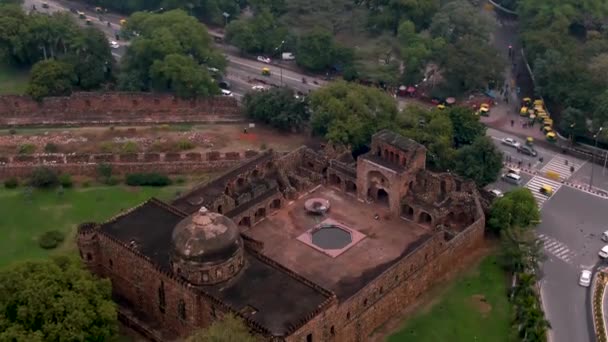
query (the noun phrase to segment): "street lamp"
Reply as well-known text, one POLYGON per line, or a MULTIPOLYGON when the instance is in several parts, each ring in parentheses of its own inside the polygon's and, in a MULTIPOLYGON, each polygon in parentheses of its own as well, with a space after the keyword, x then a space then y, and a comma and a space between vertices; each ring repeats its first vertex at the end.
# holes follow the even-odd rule
POLYGON ((589 190, 593 189, 592 188, 594 173, 594 167, 595 155, 597 148, 598 141, 598 137, 601 132, 603 129, 603 127, 600 127, 598 131, 594 136, 595 140, 595 148, 592 152, 592 153, 591 174, 589 184, 589 190))
MULTIPOLYGON (((280 49, 279 54, 279 56, 282 60, 282 49, 285 42, 285 40, 282 40, 279 46, 275 48, 275 52, 280 49)), ((282 87, 283 83, 282 77, 282 73, 283 67, 282 69, 282 65, 279 61, 280 73, 280 84, 282 87)))

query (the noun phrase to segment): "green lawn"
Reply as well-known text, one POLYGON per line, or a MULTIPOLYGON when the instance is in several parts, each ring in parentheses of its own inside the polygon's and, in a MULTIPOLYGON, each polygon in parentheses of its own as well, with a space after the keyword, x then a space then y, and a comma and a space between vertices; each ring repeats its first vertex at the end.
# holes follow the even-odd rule
POLYGON ((17 70, 5 64, 0 63, 0 95, 7 94, 21 94, 25 93, 26 88, 28 80, 28 72, 21 70, 17 70))
POLYGON ((388 342, 414 341, 419 342, 439 342, 444 341, 457 342, 490 341, 495 342, 510 341, 510 326, 511 308, 506 296, 507 290, 507 282, 505 274, 496 262, 496 256, 489 256, 483 260, 476 269, 465 274, 455 281, 433 306, 408 320, 402 328, 388 338, 388 342))
POLYGON ((119 213, 121 209, 127 209, 154 196, 161 199, 168 200, 172 199, 178 191, 185 190, 185 185, 160 188, 130 188, 122 186, 68 189, 60 196, 56 190, 47 191, 35 190, 28 199, 24 188, 13 190, 0 189, 0 267, 13 261, 31 258, 40 258, 46 256, 50 253, 38 247, 37 237, 45 231, 54 230, 60 230, 67 233, 66 240, 56 251, 75 250, 74 238, 77 224, 86 221, 103 221, 119 213))

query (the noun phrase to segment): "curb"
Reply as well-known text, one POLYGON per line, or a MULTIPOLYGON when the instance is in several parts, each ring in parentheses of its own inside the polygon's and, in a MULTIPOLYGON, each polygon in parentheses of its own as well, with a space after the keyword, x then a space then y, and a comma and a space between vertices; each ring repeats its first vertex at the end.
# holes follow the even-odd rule
POLYGON ((608 198, 608 194, 604 192, 597 191, 592 189, 587 186, 585 186, 573 183, 566 181, 562 181, 563 184, 592 194, 599 196, 599 197, 608 198))

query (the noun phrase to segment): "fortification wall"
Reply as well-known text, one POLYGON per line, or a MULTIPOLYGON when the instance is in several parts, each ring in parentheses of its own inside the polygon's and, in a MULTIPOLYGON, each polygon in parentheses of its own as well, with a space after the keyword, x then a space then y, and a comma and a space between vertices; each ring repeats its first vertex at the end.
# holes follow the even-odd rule
POLYGON ((122 174, 142 172, 156 172, 168 174, 186 174, 198 172, 217 171, 232 167, 258 154, 254 151, 238 152, 227 152, 211 151, 204 153, 193 152, 175 153, 155 153, 113 154, 56 154, 20 155, 5 157, 0 157, 0 179, 14 177, 21 178, 28 177, 35 168, 42 166, 48 167, 60 173, 67 173, 72 175, 93 176, 97 174, 97 164, 104 163, 111 165, 114 174, 122 174))
POLYGON ((224 96, 186 100, 168 94, 112 92, 108 93, 83 92, 64 97, 48 97, 39 102, 27 96, 10 95, 0 96, 0 127, 39 126, 103 125, 114 124, 150 124, 184 122, 237 122, 243 119, 236 99, 224 96))

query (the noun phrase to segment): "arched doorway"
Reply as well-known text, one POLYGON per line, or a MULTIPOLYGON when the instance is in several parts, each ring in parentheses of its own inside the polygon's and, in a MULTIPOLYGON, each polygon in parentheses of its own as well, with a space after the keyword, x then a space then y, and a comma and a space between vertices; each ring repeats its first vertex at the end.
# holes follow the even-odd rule
POLYGON ((389 194, 382 188, 381 188, 377 190, 377 195, 376 199, 377 203, 387 207, 389 206, 389 194))
POLYGON ((218 205, 217 209, 217 213, 222 214, 223 214, 223 209, 222 205, 218 205))
POLYGON ((346 192, 351 193, 356 193, 357 189, 356 184, 352 181, 349 180, 345 182, 346 190, 346 192))
POLYGON ((423 211, 419 214, 418 221, 419 224, 425 226, 430 227, 432 223, 432 217, 428 213, 423 211))
POLYGON ((247 217, 243 217, 239 222, 239 225, 242 226, 250 227, 251 225, 251 220, 249 216, 245 216, 247 217))
POLYGON ((270 206, 271 208, 276 209, 280 209, 281 207, 281 200, 279 199, 275 199, 271 202, 270 206))
POLYGON ((408 220, 414 220, 414 209, 410 206, 406 204, 402 204, 401 211, 401 217, 408 220))
POLYGON ((266 208, 262 207, 263 208, 259 208, 255 213, 254 217, 256 222, 262 219, 266 216, 266 208))

